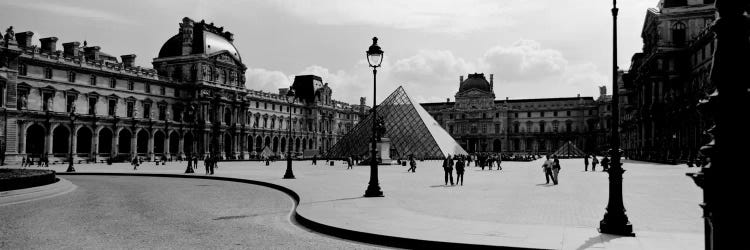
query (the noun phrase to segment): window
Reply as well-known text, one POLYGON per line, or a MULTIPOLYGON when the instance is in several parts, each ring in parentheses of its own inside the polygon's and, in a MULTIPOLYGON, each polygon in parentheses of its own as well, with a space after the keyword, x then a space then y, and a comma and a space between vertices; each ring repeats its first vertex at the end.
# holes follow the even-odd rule
POLYGON ((494 126, 495 134, 499 134, 500 132, 500 124, 495 124, 494 126))
POLYGON ((553 132, 558 132, 559 130, 558 131, 559 127, 559 123, 556 121, 552 123, 553 127, 553 132))
POLYGON ((97 98, 95 97, 89 97, 88 100, 88 114, 91 115, 95 115, 96 113, 96 108, 97 98))
POLYGON ((481 124, 481 132, 482 134, 486 134, 487 132, 487 124, 481 124))
POLYGON ((259 102, 255 102, 255 107, 256 109, 259 108, 259 102))
POLYGON ((673 25, 671 30, 672 34, 672 40, 674 45, 677 46, 681 46, 685 45, 686 35, 686 26, 683 22, 678 22, 674 24, 673 25))
POLYGON ((272 104, 272 110, 275 110, 275 104, 272 104))
POLYGON ((174 92, 174 97, 180 97, 180 91, 179 89, 175 89, 174 92))
POLYGON ((486 113, 482 113, 482 118, 485 119, 486 119, 486 113))
POLYGON ((145 93, 151 93, 150 83, 149 85, 149 83, 145 83, 144 85, 145 93))
POLYGON ((160 95, 166 95, 166 91, 165 87, 161 86, 160 89, 160 95))
POLYGON ((95 86, 97 84, 97 80, 96 75, 92 75, 94 74, 90 75, 89 81, 90 85, 95 86))
POLYGON ((143 117, 147 119, 151 118, 151 103, 145 103, 144 102, 143 107, 144 112, 143 117))
POLYGON ((466 114, 462 114, 462 119, 466 119, 466 114))
POLYGON ((572 132, 572 123, 568 122, 566 124, 566 132, 572 132))
POLYGON ((74 109, 76 98, 77 96, 74 94, 70 95, 67 95, 66 102, 66 112, 69 113, 74 109))
POLYGON ((166 105, 159 105, 158 110, 159 108, 158 113, 159 111, 158 116, 159 120, 166 120, 166 105))
POLYGON ((541 111, 543 112, 540 112, 540 117, 544 117, 545 116, 545 112, 541 111))
POLYGON ((554 111, 553 114, 554 117, 557 117, 558 116, 558 112, 556 111, 554 111))
POLYGON ((116 99, 110 99, 108 105, 108 115, 111 116, 115 116, 115 113, 117 101, 116 99))
POLYGON ((517 118, 519 117, 519 114, 518 113, 514 113, 514 117, 517 118))
POLYGON ((76 73, 72 71, 69 71, 68 74, 68 81, 71 82, 75 82, 76 78, 76 73))
POLYGON ((566 111, 566 116, 571 116, 571 111, 566 111))
POLYGON ((110 78, 110 88, 115 88, 116 86, 116 79, 114 78, 110 78))
POLYGON ((527 112, 527 117, 532 117, 532 113, 531 112, 527 112))
POLYGON ((453 125, 449 125, 449 133, 452 134, 454 133, 454 126, 453 125))
POLYGON ((18 74, 22 76, 28 75, 27 74, 27 65, 25 64, 19 64, 18 67, 18 74))
POLYGON ((17 107, 18 107, 19 110, 26 110, 28 107, 28 96, 29 90, 27 89, 18 89, 17 107))
POLYGON ((267 109, 267 103, 264 103, 264 109, 267 109))
POLYGON ((44 77, 47 79, 52 79, 52 77, 53 73, 51 68, 45 68, 44 71, 44 77))
POLYGON ((499 112, 497 112, 495 117, 498 118, 499 118, 499 112))
POLYGON ((43 111, 50 111, 50 103, 51 103, 54 96, 54 94, 50 92, 46 92, 42 94, 43 100, 43 111))
POLYGON ((545 131, 546 123, 544 121, 540 121, 539 124, 539 132, 544 133, 545 131))
POLYGON ((134 90, 134 83, 131 79, 131 81, 128 81, 128 90, 132 90, 130 91, 134 90))
POLYGON ((126 103, 126 117, 130 117, 130 118, 134 117, 134 102, 130 101, 126 103))
POLYGON ((449 114, 449 118, 451 119, 455 118, 453 116, 453 114, 449 114))
POLYGON ((521 132, 520 131, 520 124, 518 123, 514 123, 514 131, 517 133, 521 132))

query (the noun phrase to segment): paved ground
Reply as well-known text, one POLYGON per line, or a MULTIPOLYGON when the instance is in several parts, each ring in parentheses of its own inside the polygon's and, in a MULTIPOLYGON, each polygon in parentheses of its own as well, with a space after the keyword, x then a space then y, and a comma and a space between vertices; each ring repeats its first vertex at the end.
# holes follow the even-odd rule
POLYGON ((53 198, 0 207, 0 220, 2 224, 0 231, 0 249, 374 249, 375 247, 341 240, 309 232, 292 224, 288 218, 294 202, 285 194, 271 188, 239 183, 210 180, 148 177, 68 176, 65 177, 79 187, 71 193, 53 198))
MULTIPOLYGON (((380 168, 380 179, 385 198, 361 198, 369 180, 369 167, 358 166, 348 171, 339 160, 334 167, 326 166, 320 160, 317 166, 311 166, 310 162, 294 162, 295 181, 281 179, 284 173, 285 162, 276 162, 267 167, 258 162, 221 163, 216 175, 251 179, 278 184, 292 189, 302 197, 297 212, 306 218, 331 226, 376 234, 430 240, 492 245, 560 249, 699 249, 703 246, 701 210, 698 205, 701 200, 701 190, 684 173, 699 170, 678 166, 625 161, 624 202, 637 237, 618 237, 597 233, 596 228, 605 210, 607 198, 607 174, 603 172, 584 172, 581 159, 561 160, 562 168, 560 186, 545 185, 540 161, 530 162, 504 162, 502 171, 468 168, 464 186, 444 186, 442 169, 437 161, 418 162, 417 173, 407 173, 404 166, 384 166, 380 168)), ((135 172, 128 164, 102 165, 78 165, 77 170, 84 172, 125 172, 184 173, 184 164, 170 163, 165 166, 144 165, 135 172)), ((52 168, 63 172, 66 167, 57 165, 52 168)))

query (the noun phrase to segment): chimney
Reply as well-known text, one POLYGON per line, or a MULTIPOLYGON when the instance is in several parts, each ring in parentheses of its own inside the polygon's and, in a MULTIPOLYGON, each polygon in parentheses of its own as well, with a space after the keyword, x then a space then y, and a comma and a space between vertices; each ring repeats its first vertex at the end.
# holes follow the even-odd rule
POLYGON ((580 94, 581 93, 577 94, 577 98, 580 99, 581 97, 580 98, 580 94))
POLYGON ((98 46, 93 46, 89 47, 85 47, 84 50, 84 56, 85 56, 87 60, 99 60, 100 51, 100 47, 98 46))
POLYGON ((493 90, 494 90, 494 74, 490 74, 490 89, 493 90))
POLYGON ((67 43, 63 43, 63 52, 65 57, 77 58, 79 55, 79 47, 80 43, 78 42, 69 42, 67 43))
POLYGON ((56 43, 59 39, 56 37, 46 37, 48 38, 43 38, 39 39, 39 40, 41 44, 41 52, 51 54, 56 51, 56 43))
POLYGON ((126 55, 122 55, 121 58, 123 65, 125 68, 129 68, 134 67, 134 64, 136 56, 135 54, 130 54, 126 55))
MULTIPOLYGON (((179 34, 181 35, 182 47, 182 55, 188 55, 192 54, 193 41, 194 21, 187 17, 184 17, 180 26, 180 30, 179 34)), ((202 23, 205 21, 201 21, 202 23)))
POLYGON ((30 47, 32 44, 32 38, 34 34, 33 32, 29 31, 24 31, 26 32, 21 32, 16 34, 15 37, 18 44, 18 47, 24 48, 26 47, 30 47))
POLYGON ((446 101, 446 103, 450 103, 450 98, 447 98, 446 101))
POLYGON ((460 77, 459 86, 461 86, 461 84, 462 84, 464 80, 464 76, 462 74, 460 77))
POLYGON ((360 97, 360 105, 364 106, 366 103, 366 98, 364 97, 360 97))

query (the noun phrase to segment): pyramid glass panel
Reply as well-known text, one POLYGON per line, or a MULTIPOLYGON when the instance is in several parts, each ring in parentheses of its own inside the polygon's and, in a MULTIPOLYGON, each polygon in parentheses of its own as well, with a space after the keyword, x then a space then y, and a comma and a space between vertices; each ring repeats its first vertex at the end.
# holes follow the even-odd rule
POLYGON ((553 153, 553 155, 563 156, 574 157, 584 157, 586 154, 569 141, 553 153))
MULTIPOLYGON (((418 159, 433 159, 442 158, 448 155, 467 154, 465 150, 434 120, 424 108, 408 96, 403 87, 399 87, 377 107, 377 115, 383 119, 386 131, 384 137, 391 139, 391 158, 396 159, 405 157, 412 154, 418 159)), ((351 156, 360 156, 368 158, 371 145, 372 127, 372 113, 335 144, 328 153, 328 157, 335 158, 341 158, 351 156)))

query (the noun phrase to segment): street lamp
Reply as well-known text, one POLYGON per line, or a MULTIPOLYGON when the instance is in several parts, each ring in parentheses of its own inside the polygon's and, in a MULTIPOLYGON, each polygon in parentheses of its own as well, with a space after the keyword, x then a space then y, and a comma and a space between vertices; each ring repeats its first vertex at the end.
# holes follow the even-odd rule
POLYGON ((70 122, 70 127, 71 131, 70 133, 69 148, 68 161, 69 163, 66 172, 75 172, 75 169, 73 165, 73 155, 72 151, 74 136, 74 132, 75 110, 75 106, 72 106, 69 114, 70 122))
POLYGON ((618 107, 619 97, 617 81, 618 76, 617 57, 617 19, 618 9, 616 6, 616 0, 613 0, 613 7, 611 10, 613 18, 613 66, 612 71, 613 75, 612 90, 612 115, 613 119, 611 129, 611 146, 610 150, 611 162, 611 166, 608 170, 609 180, 609 198, 608 203, 604 217, 600 222, 599 231, 602 233, 629 236, 634 236, 631 223, 629 221, 624 209, 622 190, 622 174, 626 171, 622 168, 620 160, 621 154, 620 150, 619 123, 619 111, 618 107))
POLYGON ((372 125, 371 152, 371 157, 370 161, 371 167, 369 184, 364 196, 367 197, 383 197, 384 195, 379 185, 378 178, 378 165, 376 155, 377 127, 376 96, 376 80, 377 68, 381 66, 384 52, 381 49, 377 44, 378 37, 372 37, 373 43, 366 52, 366 54, 369 66, 373 68, 373 106, 372 110, 373 114, 371 121, 372 125))
POLYGON ((292 164, 291 154, 292 146, 289 142, 291 139, 291 135, 292 129, 291 125, 292 113, 292 105, 296 99, 296 95, 293 89, 290 87, 285 97, 289 105, 288 107, 289 115, 288 130, 287 143, 288 147, 287 152, 287 166, 286 171, 283 177, 285 179, 296 179, 293 173, 292 164))

